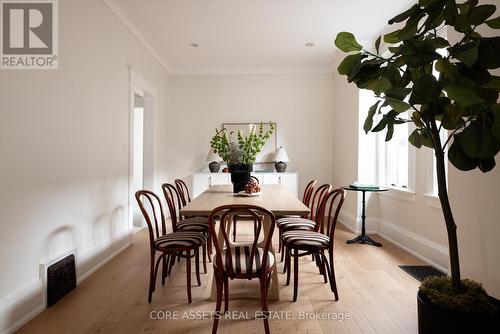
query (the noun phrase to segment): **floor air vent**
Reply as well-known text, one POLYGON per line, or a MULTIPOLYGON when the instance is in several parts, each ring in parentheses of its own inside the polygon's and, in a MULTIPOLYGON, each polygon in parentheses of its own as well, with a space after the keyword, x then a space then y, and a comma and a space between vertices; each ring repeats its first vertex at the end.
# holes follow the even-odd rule
POLYGON ((404 265, 399 266, 399 267, 410 275, 421 282, 426 278, 430 276, 445 276, 446 274, 431 266, 426 266, 404 265))
POLYGON ((48 307, 54 304, 76 287, 75 255, 71 254, 51 265, 47 269, 47 305, 48 307))

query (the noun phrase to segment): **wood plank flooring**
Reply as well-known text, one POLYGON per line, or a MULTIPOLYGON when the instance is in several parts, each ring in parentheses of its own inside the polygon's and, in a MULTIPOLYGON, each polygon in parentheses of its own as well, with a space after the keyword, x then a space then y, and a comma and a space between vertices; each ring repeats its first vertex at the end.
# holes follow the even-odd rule
MULTIPOLYGON (((374 238, 384 243, 382 248, 365 245, 346 245, 345 241, 355 236, 341 226, 336 231, 335 258, 335 267, 340 300, 335 302, 328 284, 324 284, 315 264, 307 257, 300 259, 299 294, 297 302, 292 302, 293 284, 285 286, 285 275, 281 274, 283 266, 278 264, 280 284, 280 302, 270 302, 270 311, 280 311, 281 319, 271 319, 270 324, 272 333, 300 334, 341 333, 417 333, 416 304, 416 293, 420 283, 397 267, 401 264, 421 264, 419 260, 378 236, 374 238), (318 315, 329 318, 325 320, 313 318, 318 315), (306 315, 312 319, 298 319, 306 315)), ((21 329, 19 333, 197 333, 211 333, 212 319, 191 319, 190 316, 202 316, 204 312, 213 312, 216 303, 209 301, 212 278, 211 263, 207 264, 210 272, 202 275, 202 286, 192 286, 193 304, 187 304, 185 281, 185 263, 177 264, 164 287, 159 280, 151 304, 147 303, 149 264, 148 236, 146 229, 135 233, 133 244, 87 279, 65 298, 39 315, 21 329), (155 320, 150 317, 162 317, 169 314, 176 319, 155 320)), ((236 333, 240 334, 263 333, 262 321, 253 319, 254 312, 261 310, 259 300, 247 299, 243 300, 233 299, 229 303, 232 319, 221 319, 218 333, 236 333)), ((229 290, 242 282, 230 282, 229 290)), ((239 233, 245 233, 245 228, 238 227, 239 233)), ((244 281, 250 287, 254 282, 244 281)), ((259 290, 256 285, 256 296, 259 290)))

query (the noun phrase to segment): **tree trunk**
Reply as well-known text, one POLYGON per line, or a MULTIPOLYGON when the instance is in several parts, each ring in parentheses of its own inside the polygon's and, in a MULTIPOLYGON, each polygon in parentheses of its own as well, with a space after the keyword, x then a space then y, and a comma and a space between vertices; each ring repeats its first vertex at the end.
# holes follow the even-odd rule
POLYGON ((439 132, 434 124, 434 130, 432 134, 435 154, 436 158, 436 172, 438 187, 438 193, 442 209, 447 230, 448 240, 449 246, 450 266, 452 284, 454 289, 457 290, 461 288, 461 280, 459 260, 458 243, 456 231, 457 227, 454 220, 448 196, 446 175, 444 151, 441 146, 441 142, 439 132))

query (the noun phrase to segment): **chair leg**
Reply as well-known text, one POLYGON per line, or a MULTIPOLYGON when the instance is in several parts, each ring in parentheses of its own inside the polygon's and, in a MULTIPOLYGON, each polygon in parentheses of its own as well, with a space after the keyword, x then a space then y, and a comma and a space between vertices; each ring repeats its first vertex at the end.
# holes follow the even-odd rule
POLYGON ((268 316, 269 318, 268 305, 268 294, 267 281, 268 281, 267 277, 265 277, 260 279, 261 300, 262 308, 262 313, 265 331, 266 334, 270 333, 269 323, 268 316))
POLYGON ((287 287, 290 283, 291 269, 291 250, 287 247, 285 245, 284 251, 286 251, 285 263, 287 271, 286 272, 287 276, 286 281, 286 285, 287 287))
MULTIPOLYGON (((330 285, 331 289, 334 294, 335 298, 335 302, 339 300, 338 293, 335 276, 334 265, 333 256, 333 252, 329 251, 330 265, 329 264, 330 270, 329 269, 330 277, 330 285)), ((323 253, 324 260, 326 261, 326 257, 323 253)))
POLYGON ((188 250, 186 252, 186 271, 187 283, 187 287, 188 303, 190 303, 192 302, 191 293, 191 260, 190 258, 191 252, 192 251, 188 250))
POLYGON ((228 308, 229 295, 228 284, 228 276, 226 275, 224 275, 224 280, 223 284, 224 292, 224 312, 228 312, 229 311, 228 308))
POLYGON ((216 306, 213 325, 212 334, 216 334, 217 332, 219 320, 221 315, 220 314, 221 306, 222 302, 223 284, 223 278, 222 278, 220 273, 216 272, 215 271, 214 275, 216 283, 217 293, 217 297, 216 306))
MULTIPOLYGON (((286 256, 286 247, 283 243, 282 245, 281 256, 281 260, 279 261, 283 262, 284 256, 285 254, 286 256)), ((280 243, 281 241, 281 236, 280 238, 280 243)))
POLYGON ((323 252, 319 253, 318 252, 317 256, 320 262, 321 266, 320 271, 321 271, 324 278, 324 283, 326 283, 328 282, 327 277, 327 273, 326 264, 324 260, 324 256, 323 252))
POLYGON ((172 267, 173 267, 176 261, 177 256, 175 255, 177 254, 171 254, 171 258, 169 267, 168 274, 169 276, 171 273, 172 267))
MULTIPOLYGON (((294 289, 293 300, 294 302, 297 300, 298 288, 298 274, 299 258, 298 249, 295 249, 294 252, 294 289)), ((289 271, 291 271, 290 269, 289 267, 289 271)))
POLYGON ((148 298, 148 303, 151 303, 152 299, 152 294, 155 288, 156 277, 155 276, 155 251, 151 252, 150 274, 150 280, 148 298))
POLYGON ((206 274, 207 272, 207 255, 208 257, 207 250, 207 244, 206 244, 202 246, 202 250, 203 264, 204 273, 206 274))
POLYGON ((196 275, 198 286, 201 286, 200 271, 199 250, 199 248, 195 250, 195 261, 196 271, 196 275))
POLYGON ((234 217, 233 220, 233 242, 237 241, 236 240, 236 226, 237 220, 236 222, 236 217, 234 217))
MULTIPOLYGON (((282 252, 282 250, 283 244, 281 239, 282 235, 282 229, 280 228, 278 228, 279 241, 278 248, 278 252, 282 252)), ((283 262, 283 255, 281 258, 281 262, 283 262)))
POLYGON ((211 260, 212 256, 212 237, 210 233, 208 236, 207 252, 208 254, 208 261, 209 263, 213 260, 211 260))

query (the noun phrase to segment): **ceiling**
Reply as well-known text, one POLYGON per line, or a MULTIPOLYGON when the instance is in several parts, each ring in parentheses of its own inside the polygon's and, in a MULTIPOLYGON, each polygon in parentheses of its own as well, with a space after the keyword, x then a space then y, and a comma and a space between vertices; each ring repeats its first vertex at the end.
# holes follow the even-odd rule
POLYGON ((406 0, 223 0, 122 0, 122 5, 126 7, 129 14, 134 17, 134 21, 148 38, 169 72, 185 74, 194 73, 327 73, 333 71, 334 39, 339 31, 352 31, 359 41, 373 41, 386 26, 388 19, 405 9, 414 1, 406 0), (313 47, 306 47, 305 43, 314 43, 313 47), (197 43, 199 47, 191 47, 191 43, 197 43))

